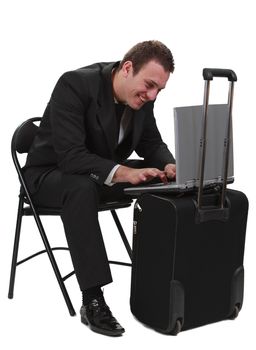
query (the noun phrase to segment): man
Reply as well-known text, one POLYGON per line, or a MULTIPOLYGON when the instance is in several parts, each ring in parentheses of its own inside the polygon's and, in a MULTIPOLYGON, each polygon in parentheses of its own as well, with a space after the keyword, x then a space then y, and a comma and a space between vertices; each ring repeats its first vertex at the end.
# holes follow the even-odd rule
POLYGON ((156 125, 153 112, 154 102, 159 92, 164 89, 170 74, 174 69, 173 57, 169 49, 159 41, 146 41, 136 45, 126 54, 121 62, 99 63, 63 74, 57 83, 47 106, 34 142, 29 152, 25 168, 25 176, 36 204, 41 205, 62 207, 62 219, 74 267, 83 298, 83 304, 81 310, 81 320, 94 331, 107 335, 116 336, 120 335, 125 331, 113 316, 104 299, 101 287, 113 281, 98 220, 98 205, 100 201, 120 199, 124 196, 123 189, 127 184, 137 184, 159 178, 164 182, 175 177, 175 160, 162 139, 156 125), (134 150, 144 161, 137 162, 126 160, 134 150))

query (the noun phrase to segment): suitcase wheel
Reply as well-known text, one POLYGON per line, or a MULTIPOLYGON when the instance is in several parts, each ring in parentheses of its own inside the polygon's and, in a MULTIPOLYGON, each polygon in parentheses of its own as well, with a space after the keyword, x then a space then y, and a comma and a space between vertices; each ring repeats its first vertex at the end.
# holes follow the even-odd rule
POLYGON ((175 327, 171 334, 174 335, 178 335, 178 332, 179 334, 182 328, 182 321, 179 319, 177 319, 176 322, 175 327))
POLYGON ((237 318, 238 314, 239 314, 240 308, 239 306, 241 305, 237 304, 236 304, 234 309, 230 317, 228 318, 232 320, 233 320, 237 318))

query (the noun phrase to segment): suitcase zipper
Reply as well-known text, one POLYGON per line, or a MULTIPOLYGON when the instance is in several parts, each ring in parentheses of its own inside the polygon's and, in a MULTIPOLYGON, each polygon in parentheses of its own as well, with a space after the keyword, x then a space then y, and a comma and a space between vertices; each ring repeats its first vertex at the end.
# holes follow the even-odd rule
POLYGON ((136 235, 137 233, 137 221, 133 221, 133 235, 136 235))
POLYGON ((142 209, 140 205, 136 202, 135 205, 135 209, 138 209, 140 213, 141 211, 142 213, 142 209))
MULTIPOLYGON (((133 223, 133 235, 136 235, 137 233, 137 220, 134 220, 133 223)), ((142 208, 141 207, 138 203, 137 201, 134 206, 135 210, 139 210, 137 211, 142 212, 142 208)), ((135 219, 137 217, 136 213, 135 215, 135 219)))

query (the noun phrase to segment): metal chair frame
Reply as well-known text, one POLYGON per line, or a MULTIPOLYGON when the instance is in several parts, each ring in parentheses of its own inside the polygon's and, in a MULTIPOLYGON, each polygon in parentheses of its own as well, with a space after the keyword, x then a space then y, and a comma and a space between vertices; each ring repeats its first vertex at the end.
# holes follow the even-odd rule
MULTIPOLYGON (((60 288, 71 316, 76 314, 65 285, 64 282, 76 272, 73 271, 65 276, 62 276, 53 253, 56 250, 69 250, 69 247, 51 247, 44 229, 40 216, 49 215, 60 216, 61 208, 37 207, 34 203, 30 192, 26 184, 18 156, 18 153, 27 153, 36 133, 38 127, 33 122, 40 122, 42 118, 38 117, 35 118, 31 118, 22 123, 15 131, 12 138, 11 149, 12 158, 16 169, 21 186, 21 190, 19 196, 18 210, 17 217, 13 250, 9 287, 8 298, 12 300, 14 293, 14 289, 16 270, 17 266, 35 257, 44 253, 47 253, 60 288), (33 216, 37 226, 44 245, 45 249, 37 252, 19 261, 18 260, 18 253, 22 220, 23 216, 33 216), (27 140, 27 146, 23 147, 22 142, 22 131, 29 127, 32 129, 30 136, 31 140, 27 140)), ((129 207, 133 201, 129 199, 115 202, 101 203, 98 210, 103 211, 110 210, 127 252, 132 261, 132 250, 116 212, 117 209, 129 207)), ((131 266, 131 263, 120 262, 118 261, 109 261, 109 263, 127 266, 131 266)))

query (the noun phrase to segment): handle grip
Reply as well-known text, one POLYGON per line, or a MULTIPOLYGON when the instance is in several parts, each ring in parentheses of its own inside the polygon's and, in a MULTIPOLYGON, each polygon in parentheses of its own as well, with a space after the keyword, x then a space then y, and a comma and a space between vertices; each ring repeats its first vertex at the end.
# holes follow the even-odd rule
POLYGON ((234 71, 229 69, 222 69, 208 68, 204 68, 203 71, 203 76, 204 80, 210 81, 208 80, 213 80, 213 77, 221 77, 228 78, 229 81, 233 82, 237 81, 237 77, 234 71))

